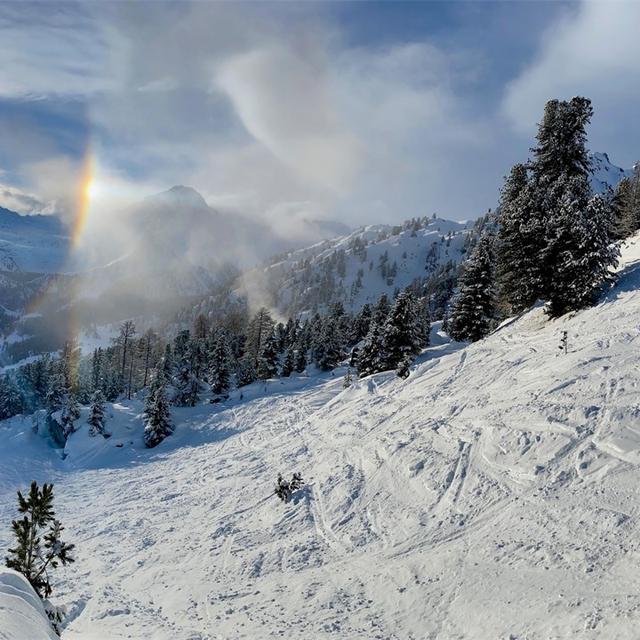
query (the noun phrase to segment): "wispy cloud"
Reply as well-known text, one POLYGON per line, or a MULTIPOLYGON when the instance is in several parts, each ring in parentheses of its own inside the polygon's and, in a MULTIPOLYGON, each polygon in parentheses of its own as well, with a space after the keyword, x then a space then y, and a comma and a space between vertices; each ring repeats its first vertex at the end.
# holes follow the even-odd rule
POLYGON ((632 1, 600 1, 583 1, 566 11, 565 15, 544 32, 538 54, 522 73, 507 85, 502 109, 516 130, 530 135, 540 117, 544 102, 552 97, 569 98, 575 95, 585 95, 593 100, 596 113, 591 135, 592 143, 601 150, 607 150, 624 162, 630 163, 640 155, 640 151, 629 144, 629 133, 640 133, 636 107, 640 99, 640 39, 637 34, 640 23, 640 3, 632 1))
MULTIPOLYGON (((53 135, 59 124, 41 116, 39 125, 0 114, 0 162, 18 182, 3 181, 48 201, 65 201, 55 181, 72 180, 82 145, 73 149, 73 139, 90 133, 104 178, 131 198, 152 186, 159 190, 177 183, 193 185, 220 208, 237 209, 278 223, 296 216, 336 217, 352 223, 393 220, 436 212, 459 219, 476 216, 495 203, 501 176, 524 155, 546 98, 582 93, 593 96, 598 115, 593 143, 630 163, 628 136, 617 113, 630 120, 630 105, 637 103, 638 3, 586 2, 567 8, 546 32, 531 60, 499 67, 504 75, 513 68, 520 69, 515 79, 498 73, 478 44, 469 42, 470 25, 488 12, 501 11, 502 19, 489 21, 488 41, 499 43, 506 23, 512 31, 530 27, 517 21, 519 2, 456 11, 457 29, 435 38, 430 32, 392 32, 382 41, 353 36, 371 9, 348 21, 336 5, 271 3, 6 3, 0 6, 0 64, 0 101, 43 106, 79 104, 83 131, 53 135)), ((422 10, 436 16, 445 6, 426 2, 422 10)), ((493 47, 494 62, 510 52, 493 47)), ((540 10, 555 15, 548 4, 540 3, 540 10)))

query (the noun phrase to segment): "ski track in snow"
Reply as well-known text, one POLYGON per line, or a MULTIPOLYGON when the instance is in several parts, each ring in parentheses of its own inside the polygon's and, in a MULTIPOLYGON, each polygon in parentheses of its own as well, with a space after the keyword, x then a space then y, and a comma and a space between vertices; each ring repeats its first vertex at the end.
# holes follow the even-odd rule
POLYGON ((562 638, 637 638, 640 619, 640 494, 637 489, 640 458, 640 415, 638 359, 640 340, 640 239, 624 250, 626 265, 619 285, 595 308, 550 322, 539 308, 503 326, 489 339, 463 349, 435 347, 427 351, 406 382, 386 373, 362 380, 343 391, 341 374, 321 375, 229 404, 175 410, 176 433, 152 452, 140 447, 140 405, 113 405, 113 439, 99 443, 78 431, 63 462, 17 419, 0 429, 3 449, 0 473, 0 548, 8 541, 8 522, 14 514, 14 490, 34 477, 55 481, 58 512, 77 548, 77 563, 61 571, 55 601, 67 604, 72 612, 62 638, 95 639, 213 640, 223 638, 537 639, 562 638), (272 494, 277 473, 287 476, 299 470, 308 484, 285 505, 272 494), (558 353, 560 332, 569 331, 569 354, 558 353))

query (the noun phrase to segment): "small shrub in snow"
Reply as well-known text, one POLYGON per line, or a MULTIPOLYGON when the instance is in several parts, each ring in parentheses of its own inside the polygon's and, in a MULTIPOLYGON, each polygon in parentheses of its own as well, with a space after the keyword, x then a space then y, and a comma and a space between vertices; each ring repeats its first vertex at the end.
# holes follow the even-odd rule
POLYGON ((275 493, 284 503, 289 502, 293 493, 303 487, 305 483, 300 473, 296 472, 293 475, 290 481, 284 480, 281 474, 279 474, 277 479, 275 493))
MULTIPOLYGON (((55 517, 53 506, 53 485, 45 483, 41 489, 34 480, 26 497, 18 490, 19 511, 23 518, 11 522, 16 542, 15 547, 9 549, 9 555, 5 558, 6 566, 24 575, 41 599, 46 600, 52 593, 49 572, 59 566, 74 563, 74 558, 70 555, 75 545, 66 543, 61 538, 63 527, 55 517)), ((58 609, 45 602, 45 608, 56 629, 61 620, 58 609)))
POLYGON ((562 331, 559 347, 558 346, 559 350, 565 354, 569 353, 568 352, 568 333, 565 329, 564 331, 562 331))

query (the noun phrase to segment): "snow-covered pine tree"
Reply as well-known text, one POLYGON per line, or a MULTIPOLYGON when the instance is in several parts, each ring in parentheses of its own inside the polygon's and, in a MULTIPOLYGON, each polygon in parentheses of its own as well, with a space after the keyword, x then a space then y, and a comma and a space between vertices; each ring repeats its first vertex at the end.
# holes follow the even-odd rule
POLYGON ((155 366, 159 356, 158 352, 160 343, 159 337, 152 329, 148 329, 141 338, 140 345, 140 353, 142 365, 142 388, 146 388, 152 368, 155 366))
POLYGON ((294 346, 295 350, 295 363, 294 368, 297 373, 303 373, 306 369, 307 365, 306 350, 302 341, 298 341, 294 346))
POLYGON ((119 369, 114 367, 108 367, 103 383, 105 396, 107 400, 112 402, 116 400, 120 394, 121 390, 121 382, 119 369))
POLYGON ((97 389, 92 396, 90 414, 87 421, 90 426, 89 431, 89 435, 92 436, 102 435, 104 437, 108 437, 105 431, 105 422, 106 420, 104 404, 105 400, 104 395, 100 389, 97 389))
POLYGON ((550 101, 545 112, 545 118, 538 134, 538 145, 534 150, 535 157, 532 166, 535 182, 540 192, 546 219, 545 247, 541 255, 544 293, 548 302, 547 311, 553 317, 581 308, 591 303, 599 290, 610 278, 610 268, 617 264, 618 250, 613 246, 614 236, 613 207, 603 199, 593 200, 589 176, 590 165, 586 144, 586 128, 593 114, 591 103, 587 98, 577 97, 568 102, 550 101))
POLYGON ((249 355, 246 355, 237 362, 236 373, 236 383, 238 387, 246 386, 256 381, 257 375, 253 357, 249 355))
POLYGON ((156 446, 175 431, 171 419, 170 408, 166 393, 166 382, 164 376, 159 371, 154 377, 146 400, 144 413, 145 419, 145 425, 143 437, 145 444, 148 448, 152 448, 156 446))
POLYGON ((631 235, 640 229, 640 162, 634 166, 634 172, 632 176, 624 178, 618 185, 616 192, 615 201, 618 215, 616 229, 618 238, 625 238, 631 235))
POLYGON ((184 330, 179 333, 174 342, 174 354, 175 360, 173 382, 174 390, 173 403, 178 406, 194 406, 198 402, 200 390, 200 383, 195 372, 195 357, 193 351, 193 344, 188 330, 184 330))
POLYGON ((208 379, 209 384, 214 397, 227 397, 231 384, 231 353, 227 337, 224 332, 220 331, 215 334, 210 347, 208 360, 209 364, 208 379))
POLYGON ((369 331, 357 355, 357 366, 359 377, 364 377, 385 370, 385 363, 387 359, 384 352, 383 329, 377 322, 372 320, 369 331))
POLYGON ((515 164, 501 192, 501 199, 498 211, 498 229, 496 245, 496 279, 500 298, 511 311, 519 312, 531 306, 541 294, 543 288, 541 266, 539 257, 544 246, 545 224, 543 214, 538 205, 537 191, 530 180, 527 167, 522 164, 515 164))
POLYGON ((383 294, 375 305, 372 310, 371 323, 375 322, 377 324, 381 327, 386 321, 388 315, 391 309, 391 305, 388 298, 386 294, 383 294))
POLYGON ((295 350, 293 344, 286 349, 284 356, 280 374, 283 377, 289 377, 294 372, 295 368, 295 350))
POLYGON ((45 402, 46 409, 48 414, 51 415, 61 409, 63 405, 63 399, 66 391, 64 383, 64 378, 60 372, 54 372, 48 376, 48 381, 45 402))
POLYGON ((566 189, 559 203, 558 210, 549 231, 557 236, 549 235, 552 239, 551 248, 557 243, 563 248, 554 256, 559 275, 550 282, 548 296, 548 313, 553 317, 558 317, 570 311, 582 308, 593 303, 605 285, 613 281, 612 267, 616 266, 620 254, 618 246, 612 240, 614 221, 613 210, 610 202, 599 195, 592 197, 584 208, 578 205, 579 200, 573 197, 571 189, 566 189))
POLYGON ((135 323, 131 320, 127 320, 121 324, 118 337, 115 339, 115 343, 121 352, 121 367, 120 372, 121 390, 124 390, 125 386, 127 366, 132 341, 136 333, 135 323))
POLYGON ((285 327, 285 348, 291 346, 295 343, 299 329, 297 321, 291 318, 289 318, 285 327))
POLYGON ((274 334, 276 339, 277 351, 279 353, 283 353, 286 348, 287 344, 287 330, 285 326, 282 322, 278 322, 275 326, 274 330, 274 334))
POLYGON ((258 359, 257 372, 258 377, 262 380, 267 380, 276 376, 278 372, 278 338, 273 330, 265 339, 258 359))
POLYGON ((68 340, 64 342, 63 347, 60 353, 60 357, 59 362, 62 368, 62 373, 64 381, 65 387, 71 391, 75 395, 77 395, 79 387, 78 372, 81 353, 79 346, 75 340, 68 340))
POLYGON ((165 347, 164 354, 160 364, 161 364, 159 374, 163 376, 167 385, 171 382, 174 366, 173 351, 170 344, 168 342, 165 347))
POLYGON ((335 368, 340 362, 343 356, 342 345, 342 331, 340 330, 339 319, 334 316, 328 316, 323 320, 319 334, 315 342, 314 349, 314 360, 319 369, 323 371, 329 371, 335 368))
POLYGON ((275 324, 267 309, 263 307, 254 315, 247 328, 245 347, 245 356, 252 359, 254 369, 258 369, 260 356, 264 348, 266 340, 273 334, 275 324))
POLYGON ((424 346, 424 332, 419 319, 417 302, 413 293, 408 289, 399 294, 383 326, 382 335, 384 358, 382 365, 385 370, 396 369, 407 357, 411 362, 424 346))
POLYGON ((41 489, 34 480, 26 497, 18 491, 18 510, 23 517, 12 522, 13 532, 16 540, 15 547, 9 549, 9 554, 6 559, 6 566, 23 574, 41 599, 48 599, 52 592, 49 570, 75 562, 71 554, 75 545, 64 542, 61 538, 63 527, 55 517, 53 505, 53 485, 44 483, 41 489))
POLYGON ((18 414, 24 409, 24 399, 12 377, 6 375, 0 377, 0 421, 18 414))
POLYGON ((356 344, 366 336, 369 330, 369 326, 371 321, 372 313, 371 304, 366 303, 355 316, 351 325, 351 329, 349 337, 352 344, 356 344))
POLYGON ((590 165, 589 155, 586 146, 587 139, 586 128, 593 114, 591 101, 583 97, 574 97, 569 101, 551 100, 546 103, 542 122, 540 123, 536 137, 537 146, 532 149, 534 159, 531 166, 536 180, 549 185, 563 176, 567 178, 588 176, 590 165))
POLYGON ((95 390, 102 387, 103 383, 103 351, 100 347, 94 350, 92 355, 91 366, 91 381, 93 390, 95 390))
POLYGON ((461 278, 459 292, 454 298, 448 319, 447 328, 449 335, 455 340, 461 341, 465 340, 476 341, 486 336, 492 328, 495 314, 495 300, 492 246, 494 237, 486 231, 481 237, 465 265, 463 274, 461 278))
POLYGON ((76 396, 67 388, 64 393, 60 413, 60 423, 62 427, 63 434, 65 438, 75 431, 75 422, 80 418, 80 410, 76 396))

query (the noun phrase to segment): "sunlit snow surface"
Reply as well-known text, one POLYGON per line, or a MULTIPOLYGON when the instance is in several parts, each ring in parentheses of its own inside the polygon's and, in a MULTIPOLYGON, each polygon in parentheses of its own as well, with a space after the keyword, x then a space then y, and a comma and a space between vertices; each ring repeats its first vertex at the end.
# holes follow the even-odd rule
POLYGON ((441 342, 426 352, 406 382, 384 373, 342 390, 341 372, 269 383, 268 388, 250 387, 228 404, 175 411, 177 433, 151 452, 141 446, 140 402, 110 406, 112 439, 90 439, 85 426, 71 438, 64 461, 29 429, 30 422, 14 419, 0 426, 0 549, 7 545, 16 489, 34 478, 55 481, 57 506, 69 540, 77 544, 77 564, 61 571, 53 600, 71 611, 64 639, 110 639, 197 640, 224 638, 500 639, 599 638, 636 639, 640 625, 640 402, 638 393, 640 330, 640 239, 625 248, 620 284, 597 307, 550 323, 539 308, 506 324, 489 339, 465 348, 441 342), (271 494, 276 475, 300 471, 309 484, 286 506, 271 494), (561 331, 568 330, 569 354, 559 350, 561 331))

